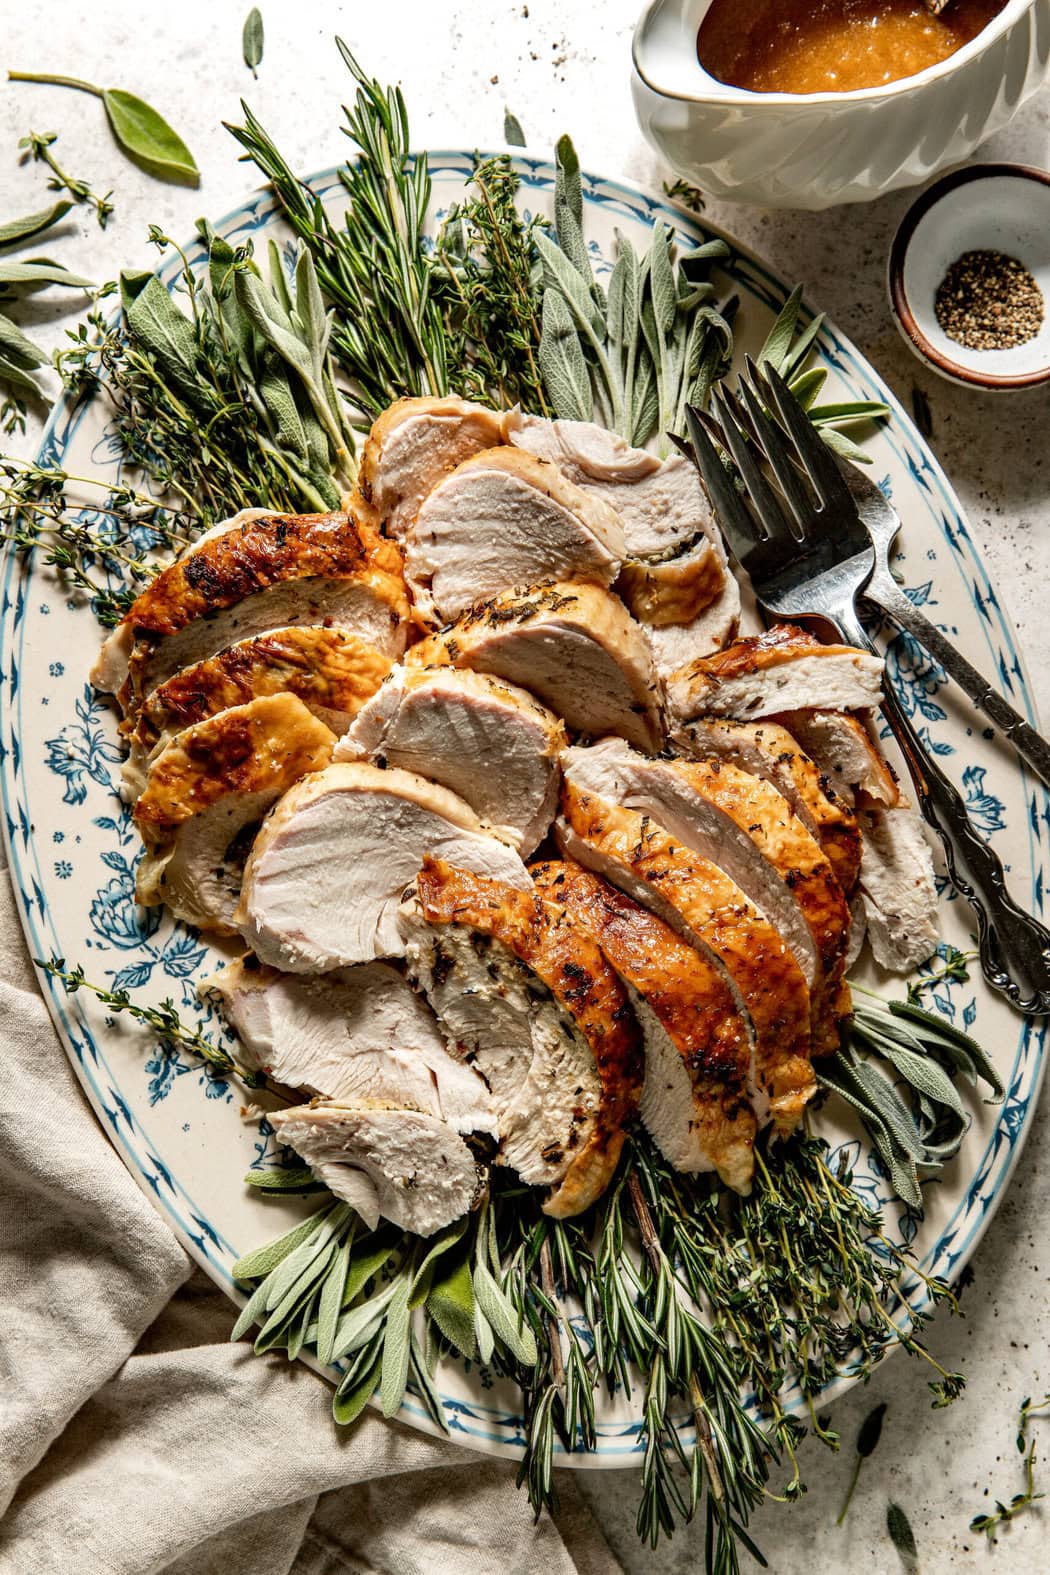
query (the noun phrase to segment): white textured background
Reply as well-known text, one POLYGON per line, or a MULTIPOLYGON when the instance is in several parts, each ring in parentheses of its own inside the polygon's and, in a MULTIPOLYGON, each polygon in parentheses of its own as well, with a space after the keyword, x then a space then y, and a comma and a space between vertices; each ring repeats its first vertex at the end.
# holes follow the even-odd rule
MULTIPOLYGON (((404 0, 336 5, 270 0, 262 5, 267 44, 257 82, 242 63, 240 37, 247 4, 182 0, 157 6, 113 0, 87 6, 68 0, 2 0, 2 67, 65 73, 138 92, 165 114, 192 148, 204 176, 198 192, 154 183, 123 161, 109 136, 98 100, 49 88, 0 83, 0 218, 46 206, 43 169, 17 166, 16 141, 30 129, 59 132, 58 161, 103 192, 112 186, 117 210, 104 234, 83 209, 39 248, 100 281, 124 266, 152 266, 157 255, 145 242, 150 221, 181 238, 199 214, 220 217, 256 183, 220 122, 239 118, 239 97, 246 97, 293 164, 305 173, 341 157, 340 107, 351 87, 330 38, 341 32, 370 72, 404 84, 416 146, 472 147, 500 142, 505 104, 519 116, 533 151, 546 150, 562 130, 571 132, 585 167, 658 185, 665 174, 636 129, 629 96, 630 39, 639 0, 463 0, 404 0)), ((1005 1204, 974 1261, 975 1281, 963 1295, 964 1320, 939 1319, 930 1340, 941 1361, 969 1375, 966 1395, 948 1412, 932 1412, 920 1365, 898 1356, 868 1385, 834 1407, 845 1448, 837 1458, 810 1444, 801 1452, 809 1493, 796 1507, 770 1506, 752 1527, 776 1575, 897 1571, 902 1565, 885 1532, 886 1504, 895 1498, 911 1517, 925 1575, 987 1568, 1036 1575, 1050 1569, 1046 1520, 1038 1507, 1007 1530, 993 1549, 968 1531, 969 1519, 995 1497, 1009 1498, 1022 1484, 1014 1444, 1017 1405, 1050 1387, 1048 1265, 1050 1186, 1042 1147, 1050 1132, 1044 1108, 1005 1204), (889 1404, 881 1445, 866 1465, 846 1526, 834 1526, 861 1419, 879 1399, 889 1404)), ((806 282, 810 301, 831 313, 908 405, 913 387, 925 390, 934 416, 933 446, 955 485, 1021 638, 1041 712, 1050 718, 1050 672, 1046 636, 1050 614, 1050 388, 995 398, 953 388, 919 366, 897 335, 885 302, 884 273, 889 240, 910 198, 902 193, 875 204, 811 215, 710 204, 709 215, 767 257, 784 276, 806 282)), ((684 1573, 702 1568, 702 1538, 687 1530, 652 1555, 633 1536, 634 1490, 629 1475, 590 1473, 585 1487, 609 1539, 630 1570, 684 1573)), ((1049 92, 1044 91, 981 155, 1046 165, 1050 160, 1049 92)), ((32 303, 22 321, 55 344, 81 303, 70 295, 67 318, 55 292, 32 303)), ((1046 1458, 1037 1475, 1050 1491, 1050 1420, 1033 1428, 1046 1458)))

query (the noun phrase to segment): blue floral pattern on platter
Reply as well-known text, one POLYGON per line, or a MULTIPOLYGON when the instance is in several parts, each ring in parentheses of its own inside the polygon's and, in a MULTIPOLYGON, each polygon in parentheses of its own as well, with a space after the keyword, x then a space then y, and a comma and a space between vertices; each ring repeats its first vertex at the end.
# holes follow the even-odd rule
MULTIPOLYGON (((0 787, 10 868, 32 955, 82 963, 88 976, 157 1003, 167 997, 221 1035, 222 1025, 196 998, 196 983, 225 962, 222 950, 158 911, 136 908, 132 900, 138 838, 116 790, 121 756, 113 713, 84 682, 99 636, 89 605, 46 571, 7 557, 0 608, 0 787)), ((187 1054, 162 1052, 83 993, 72 998, 46 976, 41 986, 84 1090, 130 1170, 209 1274, 234 1296, 231 1268, 238 1257, 310 1211, 312 1200, 265 1199, 242 1184, 243 1175, 281 1157, 271 1125, 256 1111, 243 1120, 232 1088, 187 1054)), ((995 1059, 1008 1090, 1000 1108, 979 1107, 959 1159, 936 1187, 928 1187, 921 1213, 890 1204, 882 1167, 849 1121, 820 1117, 835 1159, 844 1158, 862 1197, 885 1208, 888 1233, 912 1245, 927 1271, 956 1277, 1000 1200, 1025 1134, 1043 1071, 1046 1025, 1022 1022, 974 976, 968 983, 940 981, 926 992, 925 1003, 977 1036, 995 1059)), ((907 522, 898 562, 909 596, 979 659, 1022 710, 1033 716, 1017 645, 948 483, 899 403, 849 341, 825 323, 814 356, 828 373, 831 398, 884 400, 893 420, 867 442, 880 484, 907 522)), ((889 675, 928 744, 957 775, 975 819, 1003 856, 1022 901, 1043 912, 1050 798, 945 687, 944 675, 908 637, 882 629, 889 675)), ((439 1379, 453 1435, 476 1448, 511 1455, 521 1453, 522 1421, 516 1392, 481 1369, 444 1364, 439 1379)), ((657 218, 671 225, 685 248, 720 232, 623 183, 585 175, 586 220, 596 272, 609 267, 617 228, 640 246, 657 218)), ((124 465, 100 404, 57 405, 42 442, 40 459, 117 482, 124 465)), ((728 237, 730 251, 721 273, 743 302, 737 320, 741 350, 756 349, 788 291, 781 279, 728 237)), ((638 1394, 602 1405, 597 1456, 567 1456, 568 1464, 628 1465, 639 1448, 638 1394)), ((268 193, 258 193, 216 228, 232 240, 288 239, 268 193)), ((468 153, 430 154, 434 189, 430 221, 460 195, 472 163, 468 153)), ((555 170, 545 161, 516 155, 523 209, 551 212, 555 170)), ((944 944, 968 948, 968 911, 941 879, 944 944)), ((337 206, 342 189, 333 170, 315 177, 314 188, 337 206)), ((432 1431, 423 1409, 410 1394, 403 1419, 432 1431)), ((854 1381, 847 1366, 829 1395, 854 1381)), ((861 977, 885 987, 870 967, 861 977)), ((161 275, 173 282, 174 262, 161 275)))

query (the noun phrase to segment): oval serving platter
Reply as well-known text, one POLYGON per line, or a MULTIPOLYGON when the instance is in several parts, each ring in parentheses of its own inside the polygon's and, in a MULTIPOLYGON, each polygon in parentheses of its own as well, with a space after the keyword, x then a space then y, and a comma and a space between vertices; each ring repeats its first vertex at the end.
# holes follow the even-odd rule
MULTIPOLYGON (((101 633, 90 609, 49 571, 9 555, 4 566, 0 634, 0 781, 10 867, 31 955, 82 965, 88 978, 152 1004, 171 997, 183 1015, 221 1027, 196 1000, 195 984, 225 961, 222 952, 157 910, 132 904, 138 836, 116 792, 120 757, 115 713, 86 683, 101 633)), ((247 1170, 269 1167, 281 1154, 265 1116, 243 1114, 239 1090, 182 1053, 163 1051, 84 993, 69 998, 61 985, 41 974, 41 986, 72 1065, 100 1121, 132 1174, 199 1264, 233 1299, 241 1299, 230 1272, 238 1258, 312 1211, 311 1200, 265 1199, 242 1182, 247 1170)), ((973 974, 968 982, 939 983, 923 1000, 983 1042, 1008 1089, 1002 1105, 974 1105, 974 1122, 957 1159, 926 1192, 922 1213, 894 1204, 877 1160, 839 1107, 821 1111, 816 1128, 852 1164, 855 1188, 885 1209, 887 1234, 912 1248, 927 1272, 956 1278, 1001 1200, 1034 1112, 1043 1066, 1047 1026, 1019 1018, 973 974)), ((828 369, 827 395, 836 400, 883 400, 893 411, 889 423, 863 437, 875 477, 906 522, 897 565, 910 595, 1000 682, 1017 707, 1035 719, 1015 634, 996 597, 950 485, 894 396, 847 338, 825 322, 811 363, 828 369)), ((887 646, 888 673, 926 740, 963 787, 972 815, 1005 861, 1018 901, 1042 914, 1050 832, 1050 797, 945 686, 944 676, 907 637, 895 636, 887 646)), ((788 290, 773 271, 723 233, 624 182, 584 175, 585 232, 597 276, 611 269, 617 230, 642 247, 657 219, 670 224, 683 248, 719 234, 731 248, 715 280, 739 296, 738 353, 758 349, 788 290)), ((524 1440, 517 1390, 475 1365, 447 1361, 437 1376, 453 1437, 487 1452, 516 1456, 524 1440)), ((116 483, 123 464, 99 399, 77 407, 59 402, 44 435, 40 461, 116 483)), ((598 1454, 558 1455, 562 1464, 629 1466, 639 1449, 641 1391, 632 1396, 599 1397, 598 1454)), ((236 244, 277 238, 291 258, 291 241, 268 192, 259 192, 216 228, 236 244)), ((470 178, 470 153, 431 153, 430 233, 470 178)), ((550 214, 553 207, 554 166, 514 153, 523 209, 550 214)), ((969 946, 969 911, 941 878, 942 945, 969 946)), ((343 191, 334 170, 310 182, 337 213, 343 191)), ((434 1427, 410 1392, 401 1419, 430 1432, 434 1427)), ((903 981, 878 979, 868 964, 859 976, 894 995, 904 995, 903 981)), ((847 1364, 828 1396, 854 1381, 847 1364)), ((683 1441, 691 1442, 692 1422, 682 1416, 683 1441)))

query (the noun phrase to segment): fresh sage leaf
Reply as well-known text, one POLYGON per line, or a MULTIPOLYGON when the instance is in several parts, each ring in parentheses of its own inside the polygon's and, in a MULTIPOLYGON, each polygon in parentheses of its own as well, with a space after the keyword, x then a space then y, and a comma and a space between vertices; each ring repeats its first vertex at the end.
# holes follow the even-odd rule
POLYGON ((380 1386, 381 1406, 384 1416, 390 1418, 396 1415, 403 1401, 409 1369, 411 1320, 410 1300, 413 1281, 412 1273, 405 1268, 401 1273, 387 1311, 382 1360, 382 1372, 380 1386))
POLYGON ((558 247, 590 292, 594 282, 582 227, 582 187, 579 160, 570 137, 562 136, 555 145, 556 175, 554 206, 554 222, 558 247))
POLYGON ((68 199, 56 202, 51 208, 0 225, 0 248, 23 242, 49 229, 59 222, 74 206, 68 199))
POLYGON ((265 1315, 265 1304, 268 1288, 265 1278, 257 1286, 247 1301, 233 1327, 229 1339, 233 1341, 239 1340, 255 1322, 259 1321, 265 1315))
POLYGON ((605 333, 605 324, 586 283, 560 246, 551 241, 541 230, 534 234, 534 242, 542 264, 548 288, 544 295, 544 309, 552 287, 560 293, 580 326, 601 340, 605 333))
POLYGON ((874 1407, 865 1418, 858 1432, 857 1443, 857 1452, 863 1459, 871 1456, 880 1441, 887 1402, 881 1402, 874 1407))
POLYGON ((264 28, 262 16, 258 8, 254 6, 249 12, 244 23, 242 35, 242 47, 244 62, 252 70, 253 76, 257 77, 257 68, 263 59, 264 39, 264 28))
POLYGON ((915 1537, 906 1513, 898 1504, 892 1502, 888 1505, 886 1519, 887 1530, 895 1547, 904 1559, 914 1563, 918 1555, 915 1537))
POLYGON ((25 262, 0 261, 0 285, 11 285, 31 290, 40 289, 52 284, 72 288, 89 289, 94 288, 91 281, 66 269, 61 265, 48 259, 35 259, 25 262))
POLYGON ((827 378, 827 371, 822 368, 813 368, 799 374, 789 386, 792 394, 813 421, 812 407, 827 378))
POLYGON ((309 1168, 276 1168, 263 1171, 250 1171, 243 1177, 246 1184, 258 1190, 266 1192, 303 1192, 325 1190, 324 1183, 318 1181, 309 1168))
POLYGON ((434 1268, 438 1260, 457 1245, 462 1239, 467 1228, 468 1218, 464 1216, 440 1233, 432 1242, 425 1256, 416 1271, 410 1295, 410 1308, 424 1304, 432 1281, 434 1268))
POLYGON ((317 1325, 315 1341, 318 1360, 325 1365, 332 1362, 336 1335, 346 1283, 352 1244, 352 1236, 348 1235, 339 1246, 332 1266, 324 1282, 319 1299, 317 1325))
POLYGON ((477 1335, 475 1321, 475 1299, 469 1262, 464 1258, 443 1274, 434 1276, 425 1304, 427 1313, 447 1340, 465 1357, 473 1360, 477 1355, 477 1335))
POLYGON ((526 147, 526 138, 520 121, 508 108, 505 112, 504 121, 504 141, 511 146, 526 147))
POLYGON ((198 343, 193 325, 179 309, 167 289, 156 275, 151 275, 140 288, 141 275, 136 274, 127 279, 121 275, 121 289, 125 320, 130 334, 140 347, 151 355, 158 368, 186 398, 188 402, 196 405, 201 397, 197 375, 198 343))
POLYGON ((477 1342, 478 1360, 483 1365, 488 1365, 494 1353, 495 1343, 495 1336, 492 1328, 481 1308, 480 1304, 475 1300, 475 1327, 477 1342))
POLYGON ((797 325, 803 287, 799 284, 791 293, 777 317, 757 357, 758 364, 768 363, 780 373, 789 356, 797 325))
POLYGON ((537 1346, 531 1328, 520 1322, 513 1307, 486 1266, 478 1261, 474 1267, 473 1284, 478 1307, 495 1335, 512 1355, 525 1366, 534 1366, 538 1358, 537 1346))
POLYGON ((890 415, 889 407, 883 403, 875 401, 860 401, 856 402, 844 402, 821 405, 810 410, 810 418, 815 426, 881 419, 890 415))
POLYGON ((848 438, 834 426, 822 425, 818 429, 826 446, 843 458, 855 463, 870 464, 872 459, 861 447, 848 438))
POLYGON ((383 1325, 387 1309, 397 1290, 400 1280, 395 1278, 365 1302, 342 1315, 337 1327, 333 1344, 332 1359, 336 1360, 359 1349, 371 1339, 376 1329, 383 1325))
POLYGON ((246 1255, 235 1264, 232 1271, 234 1279, 242 1281, 265 1277, 312 1234, 317 1230, 328 1213, 327 1209, 310 1217, 279 1238, 246 1255))
POLYGON ((448 1436, 449 1430, 444 1405, 434 1383, 427 1363, 426 1356, 413 1331, 410 1335, 410 1374, 422 1402, 428 1414, 437 1426, 448 1436))
POLYGON ((358 1417, 374 1394, 379 1382, 382 1366, 382 1340, 377 1337, 376 1341, 363 1352, 363 1359, 349 1369, 333 1396, 333 1417, 339 1425, 349 1425, 358 1417))
POLYGON ((384 1239, 374 1234, 364 1239, 361 1247, 352 1257, 342 1306, 348 1307, 368 1282, 380 1272, 394 1252, 396 1241, 391 1231, 384 1239))
POLYGON ((564 420, 590 420, 592 413, 592 395, 589 375, 572 314, 562 294, 556 289, 548 288, 543 297, 541 341, 537 355, 545 386, 555 415, 564 420))
POLYGON ((124 152, 135 162, 156 178, 195 186, 199 184, 199 170, 188 147, 159 113, 137 96, 119 89, 107 89, 103 94, 103 101, 113 134, 124 152))

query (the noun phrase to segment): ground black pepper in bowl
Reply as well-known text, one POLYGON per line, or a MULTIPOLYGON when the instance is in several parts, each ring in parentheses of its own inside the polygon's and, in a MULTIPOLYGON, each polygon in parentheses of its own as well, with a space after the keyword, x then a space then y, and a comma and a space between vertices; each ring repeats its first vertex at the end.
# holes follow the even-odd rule
POLYGON ((1032 274, 1016 259, 994 250, 974 250, 963 253, 947 271, 935 295, 935 315, 946 336, 972 350, 1009 350, 1036 337, 1044 321, 1045 305, 1042 293, 1032 274))

